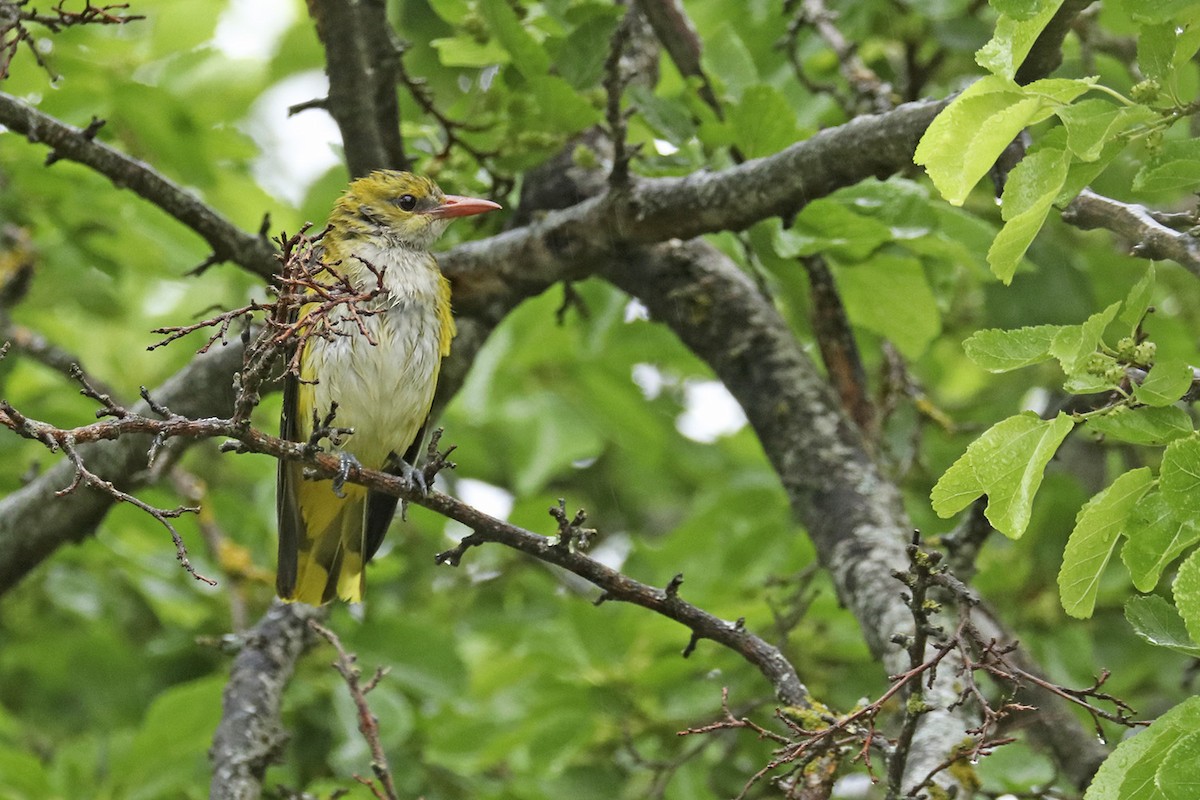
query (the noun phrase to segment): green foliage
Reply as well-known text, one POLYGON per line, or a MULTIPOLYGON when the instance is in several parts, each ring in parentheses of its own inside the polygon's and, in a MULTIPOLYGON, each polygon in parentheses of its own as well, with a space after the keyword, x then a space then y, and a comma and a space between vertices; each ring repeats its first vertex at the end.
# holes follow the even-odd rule
POLYGON ((1194 792, 1194 780, 1191 776, 1197 762, 1195 751, 1196 728, 1200 721, 1200 698, 1192 697, 1165 713, 1145 730, 1121 743, 1102 766, 1085 794, 1085 800, 1155 800, 1159 798, 1174 800, 1185 797, 1180 781, 1192 783, 1187 792, 1194 792), (1190 762, 1176 761, 1180 756, 1190 756, 1190 762))

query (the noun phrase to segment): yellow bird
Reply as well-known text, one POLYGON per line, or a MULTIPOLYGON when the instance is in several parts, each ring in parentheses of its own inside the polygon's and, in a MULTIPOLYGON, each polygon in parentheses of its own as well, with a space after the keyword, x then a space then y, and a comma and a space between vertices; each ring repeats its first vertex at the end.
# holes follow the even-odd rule
MULTIPOLYGON (((300 361, 300 375, 286 379, 281 427, 283 438, 308 442, 315 419, 324 420, 335 407, 332 425, 353 430, 338 442, 344 462, 352 460, 366 468, 391 470, 423 488, 425 480, 415 465, 443 358, 448 354, 455 327, 450 308, 450 288, 429 248, 453 219, 501 208, 492 201, 444 194, 432 180, 406 172, 380 170, 353 182, 334 207, 324 239, 322 259, 328 270, 342 274, 359 291, 377 289, 381 274, 384 291, 365 306, 379 312, 351 319, 348 310, 340 306, 328 316, 334 335, 307 339, 300 361), (370 338, 359 330, 360 319, 370 338)), ((366 564, 381 545, 398 499, 354 485, 304 479, 302 464, 280 461, 277 479, 277 512, 280 539, 276 585, 279 597, 318 605, 338 596, 353 603, 363 600, 366 564)), ((313 307, 301 308, 301 319, 313 307)))

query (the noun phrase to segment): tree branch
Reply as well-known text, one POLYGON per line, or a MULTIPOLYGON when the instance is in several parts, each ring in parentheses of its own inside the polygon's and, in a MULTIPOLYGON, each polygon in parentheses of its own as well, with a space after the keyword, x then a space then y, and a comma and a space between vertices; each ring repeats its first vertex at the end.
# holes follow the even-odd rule
POLYGON ((400 136, 399 110, 396 89, 399 78, 399 48, 393 37, 383 0, 309 0, 308 6, 326 55, 326 70, 330 84, 329 96, 323 105, 337 123, 342 136, 348 167, 352 177, 362 177, 379 168, 408 169, 409 165, 400 136))
POLYGON ((314 636, 307 623, 325 618, 325 610, 299 603, 291 604, 276 602, 253 629, 235 638, 240 648, 231 668, 230 678, 223 691, 222 714, 209 754, 213 775, 210 787, 210 800, 251 800, 260 796, 263 778, 268 767, 277 762, 288 737, 280 721, 282 696, 298 659, 311 644, 314 636))
MULTIPOLYGON (((0 596, 63 543, 81 541, 92 533, 114 502, 113 496, 86 487, 59 498, 55 494, 72 483, 76 467, 66 458, 28 484, 0 500, 0 596)), ((233 409, 233 376, 242 363, 242 346, 230 344, 199 357, 151 393, 155 400, 191 418, 228 415, 233 409)), ((153 442, 149 434, 124 435, 115 440, 78 444, 78 454, 91 471, 127 491, 137 488, 147 479, 147 454, 153 442)), ((179 450, 169 449, 159 456, 167 461, 176 457, 179 450)), ((133 409, 138 414, 150 410, 143 402, 133 409)))
POLYGON ((1145 206, 1126 203, 1097 194, 1085 188, 1067 207, 1061 214, 1064 221, 1083 230, 1102 228, 1111 231, 1132 242, 1129 252, 1134 257, 1155 260, 1172 260, 1200 278, 1200 241, 1191 229, 1178 231, 1158 221, 1145 206))
POLYGON ((44 144, 52 148, 50 159, 68 159, 85 165, 108 178, 119 188, 128 188, 172 216, 205 239, 213 251, 213 261, 231 261, 253 273, 269 279, 276 269, 275 250, 266 238, 245 233, 205 203, 149 166, 95 139, 95 125, 83 130, 66 124, 0 91, 0 123, 27 138, 30 142, 44 144))

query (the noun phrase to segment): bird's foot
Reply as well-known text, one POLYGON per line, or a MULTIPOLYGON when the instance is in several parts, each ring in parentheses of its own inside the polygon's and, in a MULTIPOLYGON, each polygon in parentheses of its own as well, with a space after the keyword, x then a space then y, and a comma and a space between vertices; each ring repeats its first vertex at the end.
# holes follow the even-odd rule
POLYGON ((349 476, 350 468, 357 468, 362 469, 360 462, 351 454, 343 452, 339 454, 339 461, 340 467, 338 472, 334 477, 332 483, 332 488, 335 495, 340 498, 345 498, 344 486, 349 476))
POLYGON ((409 488, 420 493, 421 496, 427 496, 429 491, 428 482, 423 468, 414 466, 403 459, 398 459, 398 465, 397 472, 399 477, 406 482, 409 488))

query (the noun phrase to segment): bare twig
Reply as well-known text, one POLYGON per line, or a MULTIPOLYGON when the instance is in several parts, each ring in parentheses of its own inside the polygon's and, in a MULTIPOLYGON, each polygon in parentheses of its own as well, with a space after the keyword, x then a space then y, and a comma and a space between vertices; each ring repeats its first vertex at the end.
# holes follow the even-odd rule
POLYGON ((336 649, 338 656, 333 666, 344 679, 357 709, 359 729, 369 746, 372 756, 372 770, 384 793, 379 793, 371 781, 355 775, 355 779, 367 787, 381 800, 399 800, 380 737, 378 721, 367 703, 366 696, 386 674, 386 670, 380 668, 366 684, 360 683, 361 673, 356 664, 357 656, 347 651, 335 633, 315 620, 309 619, 308 626, 328 641, 336 649))

